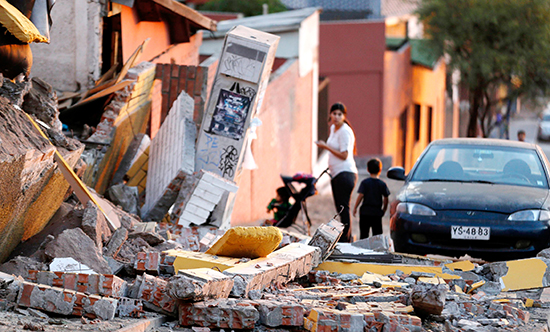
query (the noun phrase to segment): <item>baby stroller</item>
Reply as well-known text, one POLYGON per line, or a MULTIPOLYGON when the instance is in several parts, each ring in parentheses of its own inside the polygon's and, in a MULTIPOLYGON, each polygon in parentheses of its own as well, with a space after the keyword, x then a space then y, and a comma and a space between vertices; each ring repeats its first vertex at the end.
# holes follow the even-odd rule
POLYGON ((298 173, 293 176, 287 176, 281 175, 281 177, 285 186, 288 190, 295 202, 285 216, 273 225, 280 228, 287 228, 294 225, 300 211, 303 211, 307 222, 303 228, 301 229, 302 233, 306 233, 310 236, 310 230, 311 222, 307 210, 306 199, 317 194, 316 185, 317 182, 322 175, 328 172, 328 167, 316 178, 309 174, 298 173), (297 189, 294 184, 302 184, 301 189, 297 189))

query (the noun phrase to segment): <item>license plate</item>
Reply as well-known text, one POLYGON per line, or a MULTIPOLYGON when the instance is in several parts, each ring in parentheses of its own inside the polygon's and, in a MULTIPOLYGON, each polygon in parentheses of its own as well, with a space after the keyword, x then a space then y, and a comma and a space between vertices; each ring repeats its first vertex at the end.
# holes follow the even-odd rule
POLYGON ((451 239, 460 239, 481 240, 489 240, 490 236, 490 227, 484 227, 462 226, 452 226, 451 231, 451 239))

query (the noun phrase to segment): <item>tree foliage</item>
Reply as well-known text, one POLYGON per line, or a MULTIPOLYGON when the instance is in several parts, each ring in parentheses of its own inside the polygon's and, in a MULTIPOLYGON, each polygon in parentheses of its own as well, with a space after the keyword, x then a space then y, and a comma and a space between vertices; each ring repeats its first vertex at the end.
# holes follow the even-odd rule
POLYGON ((263 3, 267 4, 268 6, 269 13, 273 13, 277 12, 286 11, 286 7, 278 0, 212 0, 199 7, 200 10, 210 11, 243 13, 246 16, 250 16, 261 15, 263 12, 263 3))
POLYGON ((550 0, 423 0, 418 10, 419 17, 423 21, 426 34, 436 48, 448 56, 450 70, 459 70, 461 74, 461 83, 469 90, 470 116, 468 128, 468 136, 476 136, 478 123, 480 124, 484 136, 488 136, 495 108, 498 104, 507 101, 497 98, 497 90, 506 87, 508 92, 505 99, 509 100, 521 96, 548 95, 550 88, 550 0))

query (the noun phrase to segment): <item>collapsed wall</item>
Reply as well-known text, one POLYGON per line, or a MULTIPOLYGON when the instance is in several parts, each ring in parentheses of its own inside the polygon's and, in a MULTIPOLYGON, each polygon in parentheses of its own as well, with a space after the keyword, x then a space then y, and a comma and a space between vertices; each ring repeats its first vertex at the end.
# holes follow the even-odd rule
POLYGON ((39 134, 23 112, 4 98, 0 97, 0 187, 2 191, 0 198, 0 261, 3 261, 21 240, 25 231, 24 222, 25 215, 34 200, 39 196, 53 171, 54 167, 53 159, 55 148, 44 138, 39 134))

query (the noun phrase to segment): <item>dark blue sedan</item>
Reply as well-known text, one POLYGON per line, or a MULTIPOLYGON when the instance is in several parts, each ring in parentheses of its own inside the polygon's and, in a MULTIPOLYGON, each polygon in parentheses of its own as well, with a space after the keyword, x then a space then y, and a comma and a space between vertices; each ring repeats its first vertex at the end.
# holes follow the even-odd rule
POLYGON ((541 250, 550 246, 549 163, 540 147, 534 144, 513 141, 490 139, 459 138, 438 140, 431 143, 420 156, 410 173, 406 177, 403 167, 394 167, 388 170, 388 178, 406 181, 392 205, 390 226, 391 234, 397 252, 457 256, 468 255, 489 260, 504 260, 534 256, 541 250))

